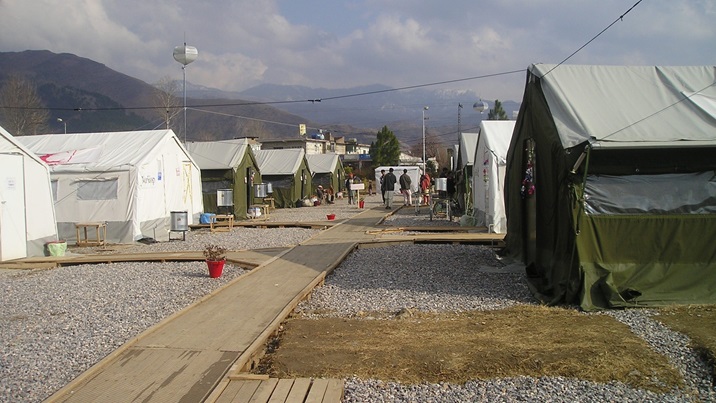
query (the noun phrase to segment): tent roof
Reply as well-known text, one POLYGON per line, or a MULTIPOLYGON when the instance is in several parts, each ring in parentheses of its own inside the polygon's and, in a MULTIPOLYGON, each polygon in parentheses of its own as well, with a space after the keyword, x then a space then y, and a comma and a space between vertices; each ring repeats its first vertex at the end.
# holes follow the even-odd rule
POLYGON ((479 135, 478 133, 459 133, 459 164, 458 169, 462 169, 466 166, 472 166, 474 163, 474 156, 476 148, 479 135))
MULTIPOLYGON (((122 167, 135 166, 140 164, 167 140, 173 140, 184 149, 172 130, 153 130, 149 131, 140 131, 89 133, 59 134, 23 136, 17 139, 32 150, 55 171, 106 171, 122 167)), ((187 152, 187 158, 191 159, 187 152)))
POLYGON ((325 154, 307 154, 306 157, 310 171, 313 173, 329 173, 334 172, 338 165, 340 160, 337 154, 333 153, 327 153, 325 154))
POLYGON ((251 148, 247 139, 233 139, 231 140, 201 142, 188 142, 186 146, 191 156, 196 162, 200 169, 205 170, 211 170, 232 169, 240 165, 247 151, 251 148))
POLYGON ((502 164, 506 163, 507 154, 516 122, 512 120, 483 120, 480 124, 480 134, 479 143, 496 156, 498 160, 502 164))
POLYGON ((0 152, 17 152, 18 150, 37 162, 42 165, 45 165, 44 161, 43 161, 33 152, 19 141, 1 126, 0 127, 0 137, 4 138, 6 141, 0 142, 0 152))
POLYGON ((597 66, 536 64, 529 67, 530 73, 540 78, 541 87, 550 109, 563 147, 570 148, 586 141, 592 137, 604 147, 614 143, 634 143, 649 142, 671 147, 676 143, 705 142, 716 146, 716 66, 681 66, 677 67, 647 66, 597 66))
POLYGON ((302 149, 276 149, 274 150, 261 150, 255 151, 255 155, 260 171, 262 175, 294 175, 298 170, 305 156, 305 151, 302 149))

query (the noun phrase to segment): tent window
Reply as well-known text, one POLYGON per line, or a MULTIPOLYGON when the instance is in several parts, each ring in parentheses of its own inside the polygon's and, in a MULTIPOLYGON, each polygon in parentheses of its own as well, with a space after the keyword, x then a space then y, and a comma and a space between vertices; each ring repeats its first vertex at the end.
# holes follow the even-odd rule
POLYGON ((716 175, 711 171, 699 173, 685 174, 631 175, 623 176, 593 175, 588 177, 585 190, 586 212, 593 215, 602 214, 614 215, 619 214, 716 214, 716 175))
POLYGON ((216 194, 216 191, 220 189, 229 189, 233 188, 233 183, 228 180, 215 180, 211 181, 202 181, 202 192, 205 194, 216 194))
POLYGON ((58 181, 58 180, 54 179, 56 180, 51 180, 51 187, 53 202, 57 202, 58 181))
POLYGON ((113 200, 118 198, 118 178, 111 178, 113 179, 91 180, 80 180, 76 182, 77 186, 77 200, 113 200))

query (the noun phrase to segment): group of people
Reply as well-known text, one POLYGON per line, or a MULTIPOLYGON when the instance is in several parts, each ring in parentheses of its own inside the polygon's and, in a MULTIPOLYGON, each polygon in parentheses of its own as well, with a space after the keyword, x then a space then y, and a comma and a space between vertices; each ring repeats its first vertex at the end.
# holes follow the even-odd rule
MULTIPOLYGON (((381 170, 380 182, 379 186, 382 197, 383 203, 386 209, 392 209, 393 205, 395 186, 398 185, 403 198, 404 207, 413 205, 412 183, 412 179, 408 173, 408 169, 403 169, 403 173, 397 178, 393 168, 389 168, 387 173, 385 169, 381 170)), ((418 186, 420 190, 421 200, 421 204, 426 205, 430 204, 430 195, 432 184, 432 179, 427 172, 423 172, 420 176, 418 186)), ((355 199, 354 189, 351 189, 355 178, 350 174, 345 183, 349 204, 355 204, 355 199)), ((453 194, 455 186, 454 179, 451 173, 445 167, 439 177, 447 177, 447 194, 453 194)), ((373 182, 368 180, 368 195, 373 195, 373 182)), ((319 200, 323 199, 324 189, 319 185, 319 200)), ((333 203, 333 189, 329 188, 330 200, 328 203, 333 203)))
MULTIPOLYGON (((399 189, 403 197, 404 206, 409 206, 413 204, 412 195, 412 180, 407 169, 403 169, 403 172, 398 179, 395 175, 393 168, 389 168, 388 172, 381 170, 380 186, 383 202, 388 210, 393 207, 393 199, 396 183, 401 187, 399 189)), ((419 186, 422 197, 422 204, 429 204, 429 194, 432 183, 429 174, 425 172, 420 176, 419 186)))
POLYGON ((327 190, 322 187, 324 186, 319 185, 316 190, 316 195, 320 205, 325 201, 328 204, 334 204, 334 190, 332 186, 329 186, 327 190))

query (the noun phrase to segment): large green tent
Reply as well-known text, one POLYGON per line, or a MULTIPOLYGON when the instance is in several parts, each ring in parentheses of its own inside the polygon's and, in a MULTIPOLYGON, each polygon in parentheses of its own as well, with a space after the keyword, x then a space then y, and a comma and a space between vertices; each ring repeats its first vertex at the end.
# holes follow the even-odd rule
POLYGON ((716 303, 716 163, 716 66, 662 67, 546 65, 529 66, 523 100, 508 154, 505 196, 507 215, 506 254, 525 262, 532 292, 546 304, 577 303, 585 310, 605 308, 695 303, 716 303))
POLYGON ((341 189, 341 185, 345 179, 345 172, 339 156, 334 153, 327 153, 325 154, 307 154, 306 156, 310 170, 313 176, 312 181, 313 192, 320 185, 327 189, 331 186, 337 192, 341 189))
POLYGON ((202 142, 188 142, 186 148, 201 170, 202 190, 204 210, 209 213, 228 213, 221 209, 227 209, 238 218, 247 218, 248 207, 258 202, 253 190, 253 184, 261 183, 261 175, 250 145, 248 139, 233 139, 229 140, 202 142), (233 191, 233 206, 217 206, 217 191, 223 191, 228 189, 233 191))
POLYGON ((262 175, 263 181, 271 184, 276 208, 288 208, 298 206, 303 199, 309 197, 312 189, 312 178, 303 149, 274 149, 270 150, 259 150, 255 152, 256 158, 262 175))

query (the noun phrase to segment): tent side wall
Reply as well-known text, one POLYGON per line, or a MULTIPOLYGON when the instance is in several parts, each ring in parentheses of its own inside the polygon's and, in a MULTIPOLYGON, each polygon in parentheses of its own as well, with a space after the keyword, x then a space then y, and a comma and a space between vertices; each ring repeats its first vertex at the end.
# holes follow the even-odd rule
POLYGON ((495 156, 491 154, 487 148, 479 145, 476 151, 476 158, 475 173, 472 179, 473 213, 476 220, 476 225, 488 227, 488 232, 502 233, 506 232, 506 217, 503 198, 505 173, 505 166, 500 163, 495 156))
POLYGON ((508 153, 504 197, 507 214, 506 254, 528 265, 529 284, 534 294, 544 302, 553 304, 565 301, 575 301, 580 287, 576 268, 572 261, 572 253, 574 246, 574 235, 571 216, 572 211, 566 173, 573 165, 581 150, 564 150, 562 146, 548 106, 540 87, 539 79, 534 78, 526 87, 524 97, 508 153), (531 170, 534 186, 534 195, 522 191, 523 182, 529 174, 528 162, 532 163, 531 170), (528 152, 528 146, 533 141, 535 152, 528 152))
POLYGON ((129 243, 146 237, 150 237, 160 241, 168 241, 171 227, 171 212, 187 212, 188 225, 198 221, 203 208, 201 189, 201 173, 173 134, 167 137, 156 151, 148 154, 147 158, 132 174, 131 179, 137 182, 130 189, 130 193, 136 193, 136 206, 134 212, 132 240, 125 238, 120 242, 129 243))
POLYGON ((37 163, 25 155, 25 169, 26 183, 25 187, 26 199, 33 206, 32 211, 26 211, 27 217, 27 252, 28 256, 43 256, 45 253, 45 243, 58 240, 57 233, 57 228, 49 169, 44 165, 37 163))
POLYGON ((716 252, 712 243, 716 236, 716 214, 619 216, 595 216, 582 214, 577 245, 583 281, 580 305, 585 310, 613 307, 625 307, 654 306, 672 304, 716 304, 716 252))
POLYGON ((218 213, 217 200, 217 190, 222 189, 228 189, 233 188, 233 182, 235 179, 235 175, 234 170, 230 169, 218 170, 212 170, 204 169, 201 171, 202 183, 202 196, 204 212, 211 213, 218 213))
POLYGON ((133 228, 132 221, 135 208, 132 198, 130 172, 126 171, 85 172, 53 172, 51 175, 57 195, 55 206, 57 219, 58 236, 68 241, 77 241, 75 223, 86 222, 105 222, 107 226, 107 242, 133 242, 133 228))
POLYGON ((259 171, 257 162, 250 151, 250 147, 246 147, 246 152, 239 165, 234 168, 233 184, 234 194, 233 192, 234 202, 234 213, 237 218, 248 219, 248 209, 250 204, 263 204, 263 200, 255 197, 253 185, 262 183, 262 177, 259 171), (247 175, 248 170, 254 176, 250 179, 247 175))

